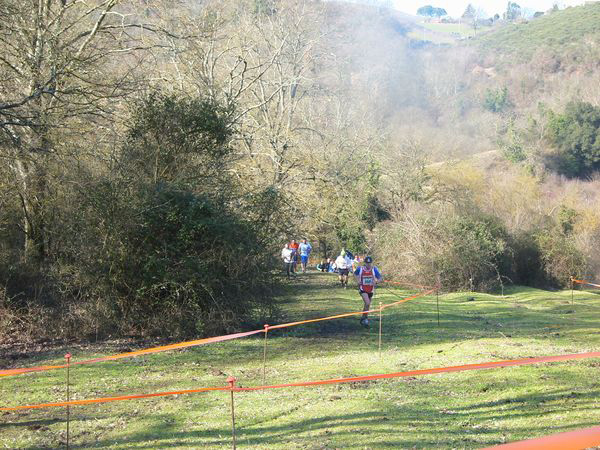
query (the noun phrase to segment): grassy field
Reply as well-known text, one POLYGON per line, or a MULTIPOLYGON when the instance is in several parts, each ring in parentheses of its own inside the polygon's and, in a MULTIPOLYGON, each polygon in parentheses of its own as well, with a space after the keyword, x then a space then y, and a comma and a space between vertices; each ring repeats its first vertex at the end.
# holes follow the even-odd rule
POLYGON ((464 37, 472 36, 476 34, 472 26, 468 24, 436 23, 423 22, 418 24, 426 29, 441 33, 448 34, 452 34, 457 36, 464 37))
MULTIPOLYGON (((235 394, 239 448, 476 448, 600 424, 600 360, 586 360, 378 381, 235 394)), ((373 319, 371 329, 363 329, 356 318, 346 318, 269 333, 266 380, 269 384, 391 372, 481 362, 598 350, 600 342, 600 294, 575 291, 573 306, 570 291, 552 292, 516 287, 502 295, 455 293, 440 296, 440 327, 437 323, 436 296, 424 297, 385 311, 383 319, 383 351, 380 359, 377 349, 378 322, 373 319)), ((228 448, 231 444, 229 393, 217 392, 71 407, 70 442, 73 448, 228 448)), ((263 338, 243 339, 184 350, 80 367, 71 370, 72 398, 77 399, 225 385, 228 374, 237 377, 240 386, 262 385, 263 338)), ((356 290, 336 287, 332 276, 312 272, 293 281, 279 303, 287 321, 361 309, 356 290)), ((0 413, 0 448, 55 448, 65 441, 65 408, 0 413)), ((59 401, 65 398, 65 370, 0 378, 0 403, 4 406, 59 401)), ((94 347, 60 349, 13 362, 12 366, 60 363, 66 350, 70 350, 75 360, 122 351, 118 344, 108 343, 94 347)), ((381 288, 374 301, 389 303, 414 292, 381 288)))
POLYGON ((474 30, 472 26, 465 24, 434 23, 426 22, 419 22, 418 27, 412 30, 408 35, 411 39, 431 42, 435 44, 453 44, 460 40, 474 37, 490 29, 490 27, 484 27, 474 30))

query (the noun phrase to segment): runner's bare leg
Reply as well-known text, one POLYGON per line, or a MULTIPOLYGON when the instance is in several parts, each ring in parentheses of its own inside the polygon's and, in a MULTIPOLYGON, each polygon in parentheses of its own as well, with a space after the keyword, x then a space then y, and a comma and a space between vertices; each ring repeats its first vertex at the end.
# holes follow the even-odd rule
POLYGON ((365 311, 369 311, 371 302, 371 299, 367 293, 361 293, 361 296, 364 302, 364 305, 362 319, 364 319, 368 318, 368 313, 365 311))

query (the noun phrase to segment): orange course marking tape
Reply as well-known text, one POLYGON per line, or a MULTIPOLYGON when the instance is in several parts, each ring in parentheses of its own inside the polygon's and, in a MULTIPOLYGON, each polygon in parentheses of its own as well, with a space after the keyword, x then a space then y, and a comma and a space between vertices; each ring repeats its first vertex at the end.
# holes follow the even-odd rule
MULTIPOLYGON (((266 330, 270 330, 290 327, 308 323, 330 320, 357 315, 365 314, 365 311, 360 311, 319 318, 306 320, 270 326, 263 329, 233 334, 177 343, 163 346, 149 348, 141 350, 81 361, 72 362, 70 366, 95 363, 120 359, 184 348, 235 339, 265 332, 266 330)), ((6 369, 0 370, 0 377, 7 376, 12 376, 26 373, 37 372, 66 368, 68 365, 54 365, 50 366, 41 366, 26 368, 6 369)), ((435 290, 426 291, 390 304, 384 305, 383 308, 394 306, 419 297, 427 295, 435 290)), ((378 312, 379 309, 366 311, 366 313, 378 312)))
POLYGON ((600 285, 589 282, 583 280, 579 280, 572 278, 571 279, 574 283, 585 284, 600 288, 600 285))
MULTIPOLYGON (((224 341, 243 337, 264 332, 264 330, 255 330, 252 331, 202 339, 177 343, 173 344, 124 353, 82 361, 72 362, 71 366, 78 364, 87 364, 105 361, 114 360, 130 357, 161 352, 169 350, 180 349, 194 346, 205 345, 211 343, 224 341)), ((55 366, 42 366, 27 368, 10 369, 0 370, 0 376, 8 376, 31 372, 43 371, 64 368, 68 365, 57 365, 55 366)))
POLYGON ((90 399, 78 400, 66 402, 48 403, 24 406, 0 408, 0 411, 11 411, 57 407, 76 405, 82 405, 98 403, 105 403, 119 401, 156 397, 187 394, 211 391, 219 391, 230 390, 230 387, 206 387, 208 388, 203 388, 188 390, 163 392, 147 394, 131 395, 115 397, 110 397, 90 399))
POLYGON ((450 372, 455 372, 525 365, 600 357, 600 352, 587 352, 589 353, 572 354, 510 360, 436 368, 363 376, 282 384, 251 387, 222 387, 204 388, 186 391, 168 392, 96 399, 74 401, 70 402, 40 404, 36 405, 0 408, 0 411, 10 411, 71 405, 80 405, 90 403, 98 403, 179 394, 184 394, 214 390, 253 391, 294 387, 302 387, 353 382, 395 378, 450 372))
POLYGON ((490 447, 482 450, 498 449, 515 450, 572 450, 589 448, 600 444, 600 426, 589 428, 532 439, 506 444, 490 447))
POLYGON ((541 363, 600 357, 600 352, 588 352, 590 353, 573 354, 511 360, 454 366, 392 373, 384 374, 335 379, 266 386, 251 387, 245 388, 235 388, 239 391, 246 391, 270 389, 290 387, 296 387, 317 385, 374 380, 413 376, 418 376, 430 374, 476 370, 525 365, 541 363))

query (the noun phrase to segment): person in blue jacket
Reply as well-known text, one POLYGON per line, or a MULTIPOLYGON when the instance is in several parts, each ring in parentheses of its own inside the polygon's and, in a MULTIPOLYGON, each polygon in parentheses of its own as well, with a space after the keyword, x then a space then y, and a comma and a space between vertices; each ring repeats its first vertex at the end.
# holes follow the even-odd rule
POLYGON ((302 272, 305 274, 308 263, 310 254, 312 250, 312 246, 308 243, 306 239, 303 239, 300 245, 299 246, 299 250, 301 261, 302 272))

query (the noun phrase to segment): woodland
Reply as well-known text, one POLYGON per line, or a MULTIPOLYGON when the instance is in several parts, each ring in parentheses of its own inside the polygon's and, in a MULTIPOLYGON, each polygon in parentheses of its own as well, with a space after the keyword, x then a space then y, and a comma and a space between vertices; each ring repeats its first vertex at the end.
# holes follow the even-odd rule
POLYGON ((385 274, 423 283, 441 283, 444 289, 494 291, 513 284, 550 288, 568 287, 571 276, 597 278, 600 273, 600 92, 599 3, 553 12, 526 23, 500 24, 474 38, 451 45, 417 41, 409 33, 414 24, 390 9, 344 3, 303 0, 87 0, 0 0, 0 339, 15 339, 209 335, 263 322, 277 312, 274 296, 283 282, 279 253, 286 240, 305 237, 314 244, 314 259, 332 256, 343 246, 358 254, 372 254, 385 274))

